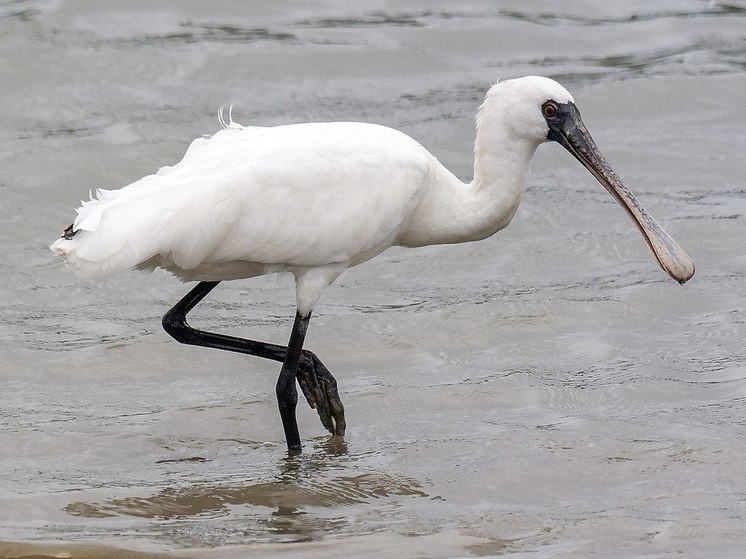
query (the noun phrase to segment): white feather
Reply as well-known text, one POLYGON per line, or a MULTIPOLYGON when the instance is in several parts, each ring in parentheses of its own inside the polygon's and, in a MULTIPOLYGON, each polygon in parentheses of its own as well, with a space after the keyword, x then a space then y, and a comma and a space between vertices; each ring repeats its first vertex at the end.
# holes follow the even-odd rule
POLYGON ((322 290, 346 268, 370 259, 392 245, 413 246, 481 239, 508 225, 520 200, 529 159, 546 135, 546 127, 537 108, 546 95, 547 86, 561 97, 570 95, 552 80, 536 83, 528 81, 516 93, 504 82, 492 87, 480 111, 475 156, 475 179, 469 184, 462 183, 417 142, 397 130, 366 123, 315 123, 271 127, 245 127, 233 121, 230 109, 226 123, 222 107, 218 116, 223 129, 209 138, 194 139, 181 161, 116 191, 100 190, 77 210, 73 238, 57 240, 50 248, 86 275, 106 274, 134 268, 165 268, 184 280, 218 280, 248 277, 279 271, 292 271, 297 277, 299 307, 310 311, 322 290), (502 105, 516 95, 534 95, 531 117, 515 116, 502 105), (506 140, 507 131, 526 122, 512 122, 519 118, 538 128, 529 137, 506 140))

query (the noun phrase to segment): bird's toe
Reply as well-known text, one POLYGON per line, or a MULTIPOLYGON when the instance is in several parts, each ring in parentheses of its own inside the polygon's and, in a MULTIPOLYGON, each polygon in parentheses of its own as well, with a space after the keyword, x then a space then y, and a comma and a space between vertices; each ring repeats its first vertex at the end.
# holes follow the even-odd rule
POLYGON ((332 434, 340 436, 344 435, 346 424, 343 405, 339 396, 336 380, 318 358, 311 352, 304 352, 299 363, 297 378, 302 391, 311 408, 316 410, 324 427, 332 434))

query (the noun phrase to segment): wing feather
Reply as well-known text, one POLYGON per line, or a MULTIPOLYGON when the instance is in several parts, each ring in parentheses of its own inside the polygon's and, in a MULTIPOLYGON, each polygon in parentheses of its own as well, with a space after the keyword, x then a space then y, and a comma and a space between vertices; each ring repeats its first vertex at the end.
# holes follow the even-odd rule
POLYGON ((192 142, 181 161, 118 190, 98 190, 95 197, 80 206, 73 228, 78 233, 71 239, 59 239, 51 248, 86 273, 104 273, 139 267, 160 266, 199 275, 202 268, 218 275, 220 269, 245 264, 247 277, 266 267, 310 267, 338 263, 355 264, 387 249, 416 205, 421 188, 426 187, 434 158, 414 140, 393 129, 363 123, 332 123, 281 126, 276 128, 232 127, 192 142))

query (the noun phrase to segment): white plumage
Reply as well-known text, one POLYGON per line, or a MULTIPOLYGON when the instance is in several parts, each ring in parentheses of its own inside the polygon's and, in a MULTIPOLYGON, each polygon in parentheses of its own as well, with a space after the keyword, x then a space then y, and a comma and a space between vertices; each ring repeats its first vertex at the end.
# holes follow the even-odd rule
MULTIPOLYGON (((86 275, 107 274, 134 268, 165 268, 184 280, 216 280, 246 278, 273 272, 292 271, 298 280, 298 308, 309 313, 323 289, 345 269, 375 256, 392 245, 416 246, 481 238, 506 225, 516 208, 522 185, 481 184, 493 177, 483 177, 479 184, 464 185, 417 142, 401 132, 378 125, 348 122, 298 124, 271 128, 238 125, 232 122, 212 137, 194 140, 181 161, 116 191, 98 190, 95 198, 80 207, 72 229, 78 233, 71 239, 61 238, 50 247, 86 275), (506 189, 508 216, 501 206, 485 216, 483 204, 492 202, 486 190, 506 189)), ((519 178, 538 142, 532 140, 518 163, 519 178)), ((485 157, 477 143, 477 158, 485 157)), ((569 94, 560 89, 560 95, 569 99, 569 94)))
POLYGON ((312 268, 325 273, 331 282, 343 269, 370 258, 392 245, 411 217, 423 185, 433 180, 439 165, 419 144, 400 132, 380 126, 357 123, 299 124, 272 128, 252 127, 228 128, 207 139, 195 139, 180 162, 117 191, 97 191, 97 198, 82 204, 72 228, 78 232, 73 239, 58 239, 51 248, 86 274, 107 274, 133 268, 163 267, 185 280, 214 280, 244 278, 279 271, 291 271, 301 278, 312 268))
POLYGON ((230 124, 213 136, 194 140, 180 162, 115 191, 98 190, 95 198, 81 206, 73 226, 75 237, 58 239, 50 248, 86 275, 103 275, 130 269, 165 268, 184 280, 216 280, 246 278, 273 272, 292 271, 298 280, 298 308, 307 314, 316 303, 322 290, 346 268, 370 259, 392 245, 413 246, 474 240, 488 236, 508 224, 519 202, 530 157, 547 134, 538 109, 529 119, 541 133, 508 138, 508 134, 526 124, 524 111, 509 107, 517 96, 534 95, 533 109, 549 95, 561 103, 573 100, 563 87, 545 78, 527 78, 497 84, 489 92, 480 113, 475 151, 475 177, 471 184, 463 184, 416 141, 394 129, 372 124, 339 122, 299 124, 267 128, 230 124))

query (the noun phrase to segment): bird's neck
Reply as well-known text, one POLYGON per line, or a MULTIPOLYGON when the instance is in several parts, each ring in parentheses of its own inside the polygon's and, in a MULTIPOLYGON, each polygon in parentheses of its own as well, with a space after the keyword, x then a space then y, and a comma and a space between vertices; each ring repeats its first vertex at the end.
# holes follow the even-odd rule
POLYGON ((497 118, 484 118, 481 113, 477 124, 473 180, 469 183, 464 183, 439 164, 429 188, 418 209, 413 230, 418 232, 400 244, 408 246, 417 246, 475 241, 489 237, 507 226, 515 214, 524 191, 530 161, 538 145, 535 141, 515 136, 506 123, 497 118))
POLYGON ((491 235, 507 226, 515 215, 525 189, 530 162, 539 144, 532 138, 518 134, 500 116, 506 113, 500 113, 496 116, 484 117, 481 113, 478 119, 474 152, 474 164, 473 179, 469 186, 484 209, 478 215, 489 230, 486 234, 491 235))

